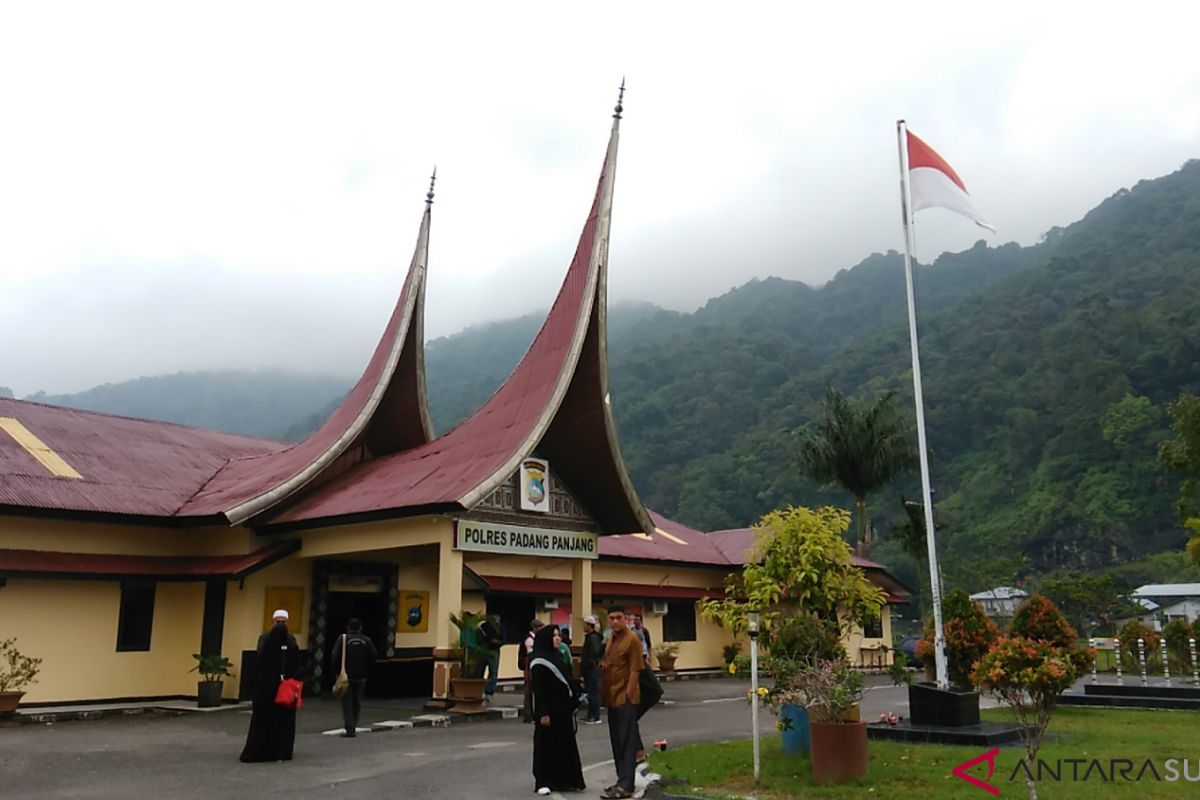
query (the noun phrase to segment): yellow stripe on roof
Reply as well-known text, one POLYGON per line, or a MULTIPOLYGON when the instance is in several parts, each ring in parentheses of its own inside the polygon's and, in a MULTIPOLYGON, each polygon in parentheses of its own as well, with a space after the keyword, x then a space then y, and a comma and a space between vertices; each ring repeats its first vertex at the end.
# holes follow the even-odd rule
POLYGON ((57 477, 79 479, 83 477, 74 468, 30 431, 17 419, 8 417, 0 417, 0 428, 9 434, 16 443, 22 447, 51 473, 57 477))
POLYGON ((636 533, 628 534, 636 538, 643 539, 643 540, 652 541, 652 537, 648 534, 642 533, 638 532, 640 533, 636 533))
POLYGON ((669 533, 661 528, 656 527, 655 532, 664 537, 680 545, 688 546, 687 542, 669 533))

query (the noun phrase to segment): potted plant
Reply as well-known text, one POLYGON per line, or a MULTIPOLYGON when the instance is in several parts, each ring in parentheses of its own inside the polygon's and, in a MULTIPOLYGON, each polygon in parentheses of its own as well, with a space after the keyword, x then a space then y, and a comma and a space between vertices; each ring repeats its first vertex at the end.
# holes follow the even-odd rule
POLYGON ((741 651, 741 644, 737 641, 723 646, 722 649, 723 662, 727 668, 735 662, 741 651))
POLYGON ((936 663, 933 638, 932 623, 927 624, 926 635, 918 644, 917 653, 925 666, 930 681, 911 683, 908 689, 911 724, 959 727, 979 724, 979 695, 973 684, 971 674, 975 665, 999 638, 999 629, 987 616, 979 604, 971 600, 965 591, 956 590, 947 594, 943 602, 943 630, 945 638, 949 688, 943 689, 932 682, 936 663))
POLYGON ((223 692, 223 677, 232 675, 232 664, 229 659, 218 654, 203 655, 199 654, 192 654, 197 663, 190 671, 198 672, 202 679, 197 685, 197 705, 202 708, 209 707, 215 707, 220 705, 223 692))
MULTIPOLYGON (((755 526, 758 536, 756 547, 741 573, 729 576, 723 598, 700 601, 701 613, 738 637, 746 632, 749 612, 760 613, 762 638, 768 653, 765 666, 773 678, 772 708, 779 711, 781 736, 786 753, 805 753, 808 730, 806 704, 794 677, 824 659, 846 659, 842 642, 859 624, 878 617, 886 601, 882 590, 872 584, 853 560, 852 552, 844 537, 850 522, 850 514, 842 509, 791 507, 770 512, 755 526)), ((737 675, 743 672, 740 655, 729 670, 737 675)))
POLYGON ((0 716, 14 713, 24 693, 24 687, 36 682, 36 677, 40 670, 42 659, 25 656, 15 647, 15 637, 0 641, 0 716))
POLYGON ((660 672, 669 674, 673 673, 680 646, 678 642, 665 641, 660 643, 653 648, 653 652, 657 660, 660 672))
POLYGON ((795 684, 798 695, 803 698, 809 713, 813 777, 817 783, 833 782, 838 783, 865 776, 868 770, 867 735, 866 723, 858 719, 857 706, 863 696, 864 679, 860 671, 851 667, 845 658, 821 660, 815 667, 806 667, 796 677, 795 684))
POLYGON ((455 702, 450 710, 465 714, 482 713, 486 711, 482 704, 486 680, 482 677, 486 666, 487 656, 480 641, 479 627, 486 618, 485 614, 465 611, 459 616, 451 614, 451 621, 459 629, 459 644, 456 650, 458 658, 458 674, 451 676, 451 699, 455 702))

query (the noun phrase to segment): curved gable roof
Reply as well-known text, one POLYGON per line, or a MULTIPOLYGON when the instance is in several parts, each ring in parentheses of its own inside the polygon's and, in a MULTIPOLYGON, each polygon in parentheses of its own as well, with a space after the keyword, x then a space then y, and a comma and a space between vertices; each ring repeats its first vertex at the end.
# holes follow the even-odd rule
POLYGON ((387 326, 362 376, 340 405, 320 428, 298 445, 259 456, 230 461, 178 512, 180 516, 224 515, 231 523, 241 522, 272 507, 291 496, 331 467, 340 458, 357 447, 366 450, 359 457, 383 455, 420 445, 433 438, 425 392, 423 345, 424 283, 427 264, 432 198, 430 194, 419 232, 417 244, 406 280, 387 326))
POLYGON ((270 524, 293 526, 410 509, 468 509, 495 490, 534 449, 548 458, 607 533, 654 529, 632 486, 619 451, 608 403, 605 304, 608 244, 620 117, 616 115, 601 176, 575 253, 553 305, 529 349, 502 386, 468 419, 438 439, 410 450, 361 463, 271 520, 270 524))

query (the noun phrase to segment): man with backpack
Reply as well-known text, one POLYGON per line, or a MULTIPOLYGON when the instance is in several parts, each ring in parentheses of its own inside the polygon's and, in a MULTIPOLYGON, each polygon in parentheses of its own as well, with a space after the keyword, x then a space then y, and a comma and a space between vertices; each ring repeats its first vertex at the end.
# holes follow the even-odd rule
POLYGON ((332 654, 333 663, 338 666, 340 672, 343 666, 349 681, 348 686, 341 698, 346 737, 355 737, 361 710, 361 705, 370 666, 377 659, 377 651, 371 639, 362 633, 362 624, 359 619, 351 618, 347 625, 347 632, 336 640, 332 654))
POLYGON ((585 632, 581 662, 581 673, 588 699, 588 714, 583 724, 601 724, 600 709, 600 674, 599 665, 604 656, 605 644, 603 638, 599 632, 599 621, 597 616, 590 615, 583 618, 585 632))
POLYGON ((478 629, 479 642, 487 658, 484 666, 487 672, 488 680, 485 689, 485 700, 490 704, 494 698, 497 685, 499 666, 500 653, 503 642, 501 623, 499 616, 494 616, 485 617, 478 629))

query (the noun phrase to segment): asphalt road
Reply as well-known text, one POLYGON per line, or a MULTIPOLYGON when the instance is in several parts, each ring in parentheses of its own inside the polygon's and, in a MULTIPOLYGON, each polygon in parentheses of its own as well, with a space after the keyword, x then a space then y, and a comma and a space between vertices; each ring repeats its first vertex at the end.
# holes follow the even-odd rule
MULTIPOLYGON (((293 762, 243 765, 238 760, 249 719, 248 711, 228 711, 180 716, 145 715, 0 728, 0 798, 204 798, 347 798, 535 798, 531 770, 532 729, 518 720, 499 720, 435 728, 420 728, 365 734, 352 739, 320 735, 322 730, 339 726, 340 712, 334 701, 312 701, 300 713, 293 762)), ((744 698, 749 682, 720 679, 666 684, 668 705, 655 708, 642 721, 643 740, 667 739, 671 748, 691 743, 749 737, 751 712, 744 698)), ((593 798, 615 780, 606 725, 580 726, 578 740, 589 790, 570 797, 593 798)), ((906 712, 906 693, 883 679, 870 677, 863 718, 876 719, 881 711, 906 712)), ((394 703, 367 702, 361 723, 368 724, 402 716, 394 703)), ((764 710, 759 716, 762 734, 775 736, 775 718, 764 710)), ((517 703, 520 696, 498 695, 498 702, 517 703)))

